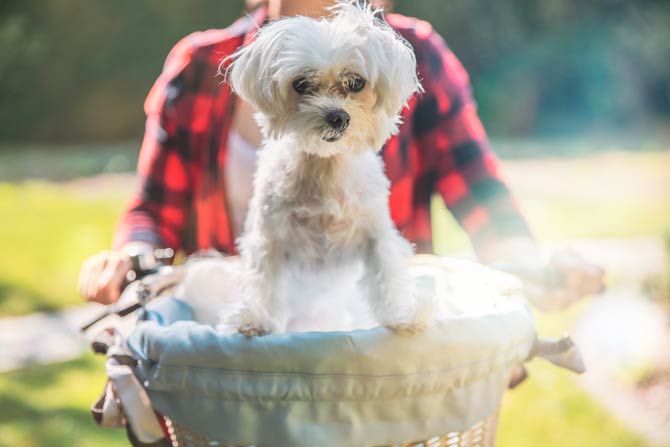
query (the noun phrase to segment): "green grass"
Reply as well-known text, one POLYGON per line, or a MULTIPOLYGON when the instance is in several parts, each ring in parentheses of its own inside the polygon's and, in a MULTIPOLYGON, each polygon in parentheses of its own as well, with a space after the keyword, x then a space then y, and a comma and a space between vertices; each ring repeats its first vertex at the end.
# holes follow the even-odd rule
MULTIPOLYGON (((576 382, 577 375, 567 371, 559 369, 544 359, 535 359, 526 365, 530 377, 514 390, 510 390, 504 395, 497 441, 499 446, 530 447, 596 446, 611 447, 663 447, 646 443, 642 437, 626 429, 623 424, 608 413, 602 406, 583 391, 576 382)), ((568 330, 589 304, 585 302, 581 302, 564 311, 547 313, 535 311, 538 333, 543 337, 560 337, 568 330)))
POLYGON ((89 407, 103 388, 105 381, 103 359, 88 355, 74 361, 4 374, 0 374, 0 447, 101 447, 130 446, 125 440, 125 431, 98 428, 94 423, 90 413, 89 407))
POLYGON ((88 256, 110 246, 114 226, 126 199, 125 193, 85 188, 81 191, 39 182, 31 182, 20 184, 0 183, 0 244, 3 253, 0 257, 0 316, 25 314, 30 312, 55 310, 73 304, 82 303, 76 292, 76 283, 81 262, 88 256))
POLYGON ((527 366, 529 378, 516 389, 508 391, 504 397, 497 440, 499 447, 562 447, 566 446, 585 447, 651 447, 640 437, 627 430, 604 409, 588 397, 575 383, 571 373, 562 371, 542 360, 535 360, 527 366))
POLYGON ((603 153, 571 159, 548 158, 541 160, 521 160, 508 164, 507 169, 511 186, 518 196, 532 226, 541 240, 558 240, 588 238, 626 238, 647 235, 660 235, 670 230, 670 153, 657 151, 640 153, 620 152, 603 153))

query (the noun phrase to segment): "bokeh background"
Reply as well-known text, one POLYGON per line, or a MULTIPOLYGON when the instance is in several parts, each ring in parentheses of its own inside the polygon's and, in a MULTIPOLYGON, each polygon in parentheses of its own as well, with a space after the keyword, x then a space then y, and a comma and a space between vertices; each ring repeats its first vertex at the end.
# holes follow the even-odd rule
MULTIPOLYGON (((482 118, 506 173, 539 239, 549 249, 569 245, 608 269, 608 291, 563 312, 537 315, 542 336, 572 332, 584 351, 590 372, 579 378, 535 360, 531 365, 529 381, 505 397, 499 439, 500 446, 670 446, 670 350, 668 346, 670 209, 670 3, 665 0, 569 0, 546 2, 527 0, 397 0, 394 10, 429 20, 469 70, 482 118)), ((98 0, 76 1, 3 0, 0 4, 0 269, 0 346, 17 350, 36 349, 21 337, 43 321, 63 321, 81 304, 75 290, 78 269, 84 258, 109 246, 114 225, 134 187, 133 172, 143 128, 142 102, 173 43, 193 31, 226 26, 243 12, 243 2, 226 0, 98 0)), ((101 360, 81 351, 78 344, 55 363, 34 355, 20 365, 0 364, 0 446, 126 446, 124 433, 95 428, 87 410, 105 381, 101 360)), ((466 238, 437 199, 434 203, 435 245, 439 254, 468 256, 471 251, 466 238)))

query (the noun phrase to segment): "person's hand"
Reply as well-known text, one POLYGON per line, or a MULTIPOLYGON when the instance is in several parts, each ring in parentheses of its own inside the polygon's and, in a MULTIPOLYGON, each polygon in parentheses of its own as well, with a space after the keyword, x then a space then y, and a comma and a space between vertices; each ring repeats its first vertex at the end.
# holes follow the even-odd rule
POLYGON ((535 278, 529 278, 525 281, 526 287, 526 294, 530 302, 542 310, 558 310, 566 308, 584 297, 602 292, 604 288, 604 269, 589 262, 572 250, 562 250, 555 253, 547 264, 535 278))
POLYGON ((483 261, 487 263, 492 267, 512 274, 520 278, 524 282, 526 296, 531 303, 541 310, 560 310, 568 307, 586 296, 602 292, 604 288, 604 273, 603 269, 589 262, 572 250, 566 249, 555 252, 548 262, 543 258, 540 248, 534 239, 520 237, 500 240, 490 244, 483 254, 483 261))
POLYGON ((111 304, 116 302, 120 297, 122 285, 131 266, 130 259, 123 249, 115 251, 104 251, 85 260, 82 266, 78 283, 78 292, 84 299, 104 304, 111 304))

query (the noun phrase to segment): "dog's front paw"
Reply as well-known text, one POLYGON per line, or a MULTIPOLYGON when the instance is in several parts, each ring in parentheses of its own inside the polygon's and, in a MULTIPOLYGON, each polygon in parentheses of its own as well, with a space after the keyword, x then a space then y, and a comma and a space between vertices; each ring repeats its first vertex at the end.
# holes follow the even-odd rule
POLYGON ((277 322, 271 318, 268 312, 263 306, 256 304, 247 302, 240 306, 236 311, 229 315, 222 316, 220 324, 217 328, 220 332, 229 333, 233 333, 238 332, 248 337, 261 336, 279 332, 279 328, 277 322))
POLYGON ((428 328, 428 324, 421 322, 413 322, 409 323, 402 323, 390 324, 386 327, 395 333, 404 336, 410 336, 417 335, 424 332, 428 328))
POLYGON ((434 322, 437 305, 434 296, 418 296, 412 299, 414 305, 404 308, 404 314, 401 318, 398 314, 395 319, 392 319, 385 325, 391 330, 397 334, 407 336, 416 335, 425 332, 434 322), (406 315, 412 315, 408 320, 406 315))
POLYGON ((263 327, 255 327, 252 325, 246 325, 238 328, 238 332, 244 335, 249 338, 257 336, 262 336, 266 335, 270 333, 268 329, 263 327))
POLYGON ((242 322, 237 316, 233 316, 222 322, 217 326, 217 331, 227 334, 240 333, 249 338, 254 337, 267 335, 276 332, 276 325, 271 322, 264 322, 252 321, 242 322))

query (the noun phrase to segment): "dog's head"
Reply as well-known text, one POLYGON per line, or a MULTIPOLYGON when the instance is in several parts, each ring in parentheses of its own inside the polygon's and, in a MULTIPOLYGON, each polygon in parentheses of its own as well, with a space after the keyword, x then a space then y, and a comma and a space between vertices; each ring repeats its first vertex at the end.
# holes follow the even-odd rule
POLYGON ((266 136, 276 138, 291 134, 296 138, 299 149, 322 156, 330 156, 346 150, 380 149, 383 144, 398 129, 400 111, 412 94, 421 89, 417 76, 415 56, 409 44, 400 37, 368 6, 359 7, 353 1, 342 1, 332 8, 331 17, 318 20, 300 16, 276 20, 260 29, 255 40, 233 55, 228 74, 233 90, 259 112, 259 122, 266 136))

